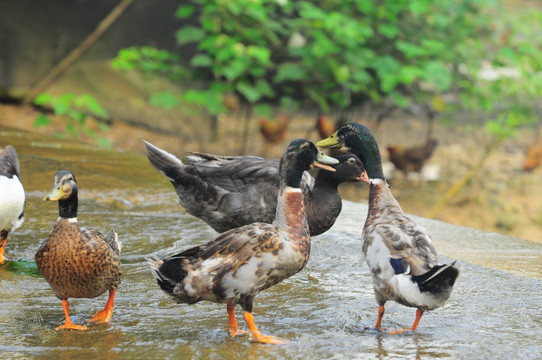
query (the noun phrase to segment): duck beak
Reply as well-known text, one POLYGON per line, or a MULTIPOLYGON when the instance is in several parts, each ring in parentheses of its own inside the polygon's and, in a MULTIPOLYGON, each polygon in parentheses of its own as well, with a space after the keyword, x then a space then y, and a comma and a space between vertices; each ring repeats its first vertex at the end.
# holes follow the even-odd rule
POLYGON ((46 196, 43 199, 43 201, 57 201, 63 197, 65 193, 64 192, 62 188, 62 186, 55 186, 51 192, 46 196))
POLYGON ((342 147, 342 146, 338 141, 337 131, 328 138, 319 141, 314 144, 318 147, 326 149, 337 149, 342 147))
POLYGON ((336 170, 327 164, 338 164, 339 162, 338 160, 332 157, 325 155, 323 152, 319 151, 317 158, 313 165, 315 167, 321 168, 321 169, 333 172, 337 171, 336 170))
POLYGON ((359 181, 363 181, 369 183, 370 183, 370 181, 368 175, 366 171, 364 171, 360 176, 358 179, 359 181))

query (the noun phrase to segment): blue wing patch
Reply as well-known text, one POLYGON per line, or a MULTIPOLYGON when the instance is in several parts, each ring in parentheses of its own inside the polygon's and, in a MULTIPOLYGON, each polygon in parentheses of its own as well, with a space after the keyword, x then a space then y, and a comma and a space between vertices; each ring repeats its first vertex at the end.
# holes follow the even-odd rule
POLYGON ((398 260, 400 259, 390 258, 390 263, 393 268, 395 272, 395 274, 400 274, 405 273, 405 270, 400 260, 398 260))

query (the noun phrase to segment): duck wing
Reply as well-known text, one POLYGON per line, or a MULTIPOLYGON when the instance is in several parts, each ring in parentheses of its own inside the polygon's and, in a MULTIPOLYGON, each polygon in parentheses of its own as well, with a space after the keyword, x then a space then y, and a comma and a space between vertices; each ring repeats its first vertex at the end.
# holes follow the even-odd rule
POLYGON ((399 222, 380 224, 376 225, 372 232, 372 239, 366 240, 364 244, 364 250, 368 258, 372 256, 377 256, 378 246, 371 247, 379 243, 389 251, 390 259, 381 259, 390 262, 396 273, 410 273, 415 276, 423 274, 432 269, 438 262, 438 257, 432 241, 424 228, 404 216, 403 220, 399 222))
POLYGON ((0 149, 0 173, 7 176, 11 178, 15 175, 20 178, 20 166, 17 154, 13 146, 9 145, 4 149, 0 149))

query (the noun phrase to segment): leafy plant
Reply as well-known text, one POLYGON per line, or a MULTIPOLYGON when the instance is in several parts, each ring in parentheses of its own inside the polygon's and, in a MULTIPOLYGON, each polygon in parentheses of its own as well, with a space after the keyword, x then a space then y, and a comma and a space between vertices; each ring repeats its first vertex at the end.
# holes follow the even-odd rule
POLYGON ((181 5, 176 14, 179 19, 192 19, 175 34, 185 57, 161 50, 146 47, 123 49, 113 63, 116 68, 129 70, 138 69, 180 81, 191 89, 183 94, 184 101, 214 115, 227 111, 223 104, 225 93, 235 93, 260 116, 269 117, 270 103, 293 110, 301 106, 316 107, 324 111, 350 108, 368 101, 376 103, 389 99, 398 106, 406 106, 410 101, 432 104, 435 96, 453 89, 456 82, 465 76, 458 70, 470 55, 470 46, 488 33, 487 18, 480 10, 495 5, 495 0, 412 0, 408 1, 384 0, 306 1, 248 0, 227 1, 195 0, 190 4, 181 5))
MULTIPOLYGON (((89 114, 99 118, 107 118, 108 114, 98 101, 88 94, 77 95, 69 93, 58 96, 42 93, 35 98, 34 104, 39 106, 50 107, 53 111, 55 115, 66 117, 66 125, 63 133, 57 133, 56 136, 63 137, 69 136, 76 139, 80 134, 84 134, 94 139, 99 146, 106 147, 112 147, 111 141, 101 135, 109 130, 108 125, 101 121, 97 121, 97 130, 91 129, 86 121, 89 114)), ((36 118, 34 124, 36 128, 50 125, 51 120, 45 113, 41 113, 36 118)))

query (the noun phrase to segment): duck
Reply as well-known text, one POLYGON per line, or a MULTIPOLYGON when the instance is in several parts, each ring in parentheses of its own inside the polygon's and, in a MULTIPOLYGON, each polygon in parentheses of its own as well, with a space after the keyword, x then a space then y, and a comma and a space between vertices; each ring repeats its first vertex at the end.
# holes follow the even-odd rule
POLYGON ((4 149, 0 149, 0 265, 5 263, 4 251, 9 233, 21 226, 24 221, 25 193, 23 185, 20 179, 20 167, 17 153, 12 145, 7 145, 4 149))
POLYGON ((95 298, 109 291, 109 296, 104 309, 97 312, 88 322, 95 323, 108 323, 112 317, 115 295, 121 280, 122 271, 120 259, 121 243, 118 238, 118 234, 112 229, 104 235, 95 229, 80 227, 77 219, 78 197, 78 188, 75 175, 67 170, 60 170, 55 174, 53 190, 42 200, 47 201, 58 201, 59 207, 59 217, 46 241, 41 245, 35 255, 36 264, 39 271, 61 301, 65 316, 65 323, 54 330, 87 330, 86 326, 71 323, 69 312, 69 298, 95 298))
POLYGON ((381 157, 378 145, 371 131, 361 123, 349 123, 329 137, 316 143, 319 148, 342 148, 357 155, 365 165, 369 178, 369 204, 367 217, 362 232, 362 252, 370 272, 376 301, 378 305, 378 317, 373 329, 381 330, 386 301, 393 301, 406 306, 416 308, 416 316, 412 326, 389 332, 395 335, 409 331, 415 332, 424 312, 440 307, 448 300, 460 271, 455 263, 441 264, 432 240, 427 231, 405 214, 391 192, 383 174, 381 157))
POLYGON ((296 139, 289 144, 281 158, 279 167, 280 187, 275 218, 271 224, 258 222, 229 230, 220 234, 209 242, 161 259, 154 257, 149 258, 150 269, 160 288, 168 294, 178 303, 194 304, 203 300, 226 305, 228 316, 228 329, 232 338, 245 332, 238 327, 235 315, 235 306, 240 305, 243 310, 243 316, 253 342, 280 344, 287 341, 268 335, 263 335, 256 327, 252 313, 253 301, 258 293, 294 275, 303 269, 309 260, 311 241, 304 205, 301 181, 304 171, 315 166, 328 171, 335 170, 328 165, 338 161, 320 152, 313 143, 304 139, 296 139))
MULTIPOLYGON (((194 152, 190 152, 188 158, 190 162, 185 164, 174 155, 144 140, 148 159, 153 168, 170 180, 175 189, 181 204, 187 212, 203 220, 219 233, 241 226, 257 222, 272 223, 275 218, 280 179, 279 168, 279 160, 247 155, 243 156, 223 156, 194 152)), ((338 189, 340 183, 349 182, 369 181, 362 162, 353 153, 336 157, 339 162, 332 166, 336 172, 319 171, 314 178, 307 172, 303 172, 301 185, 311 236, 322 234, 332 226, 342 209, 342 202, 338 189)))

